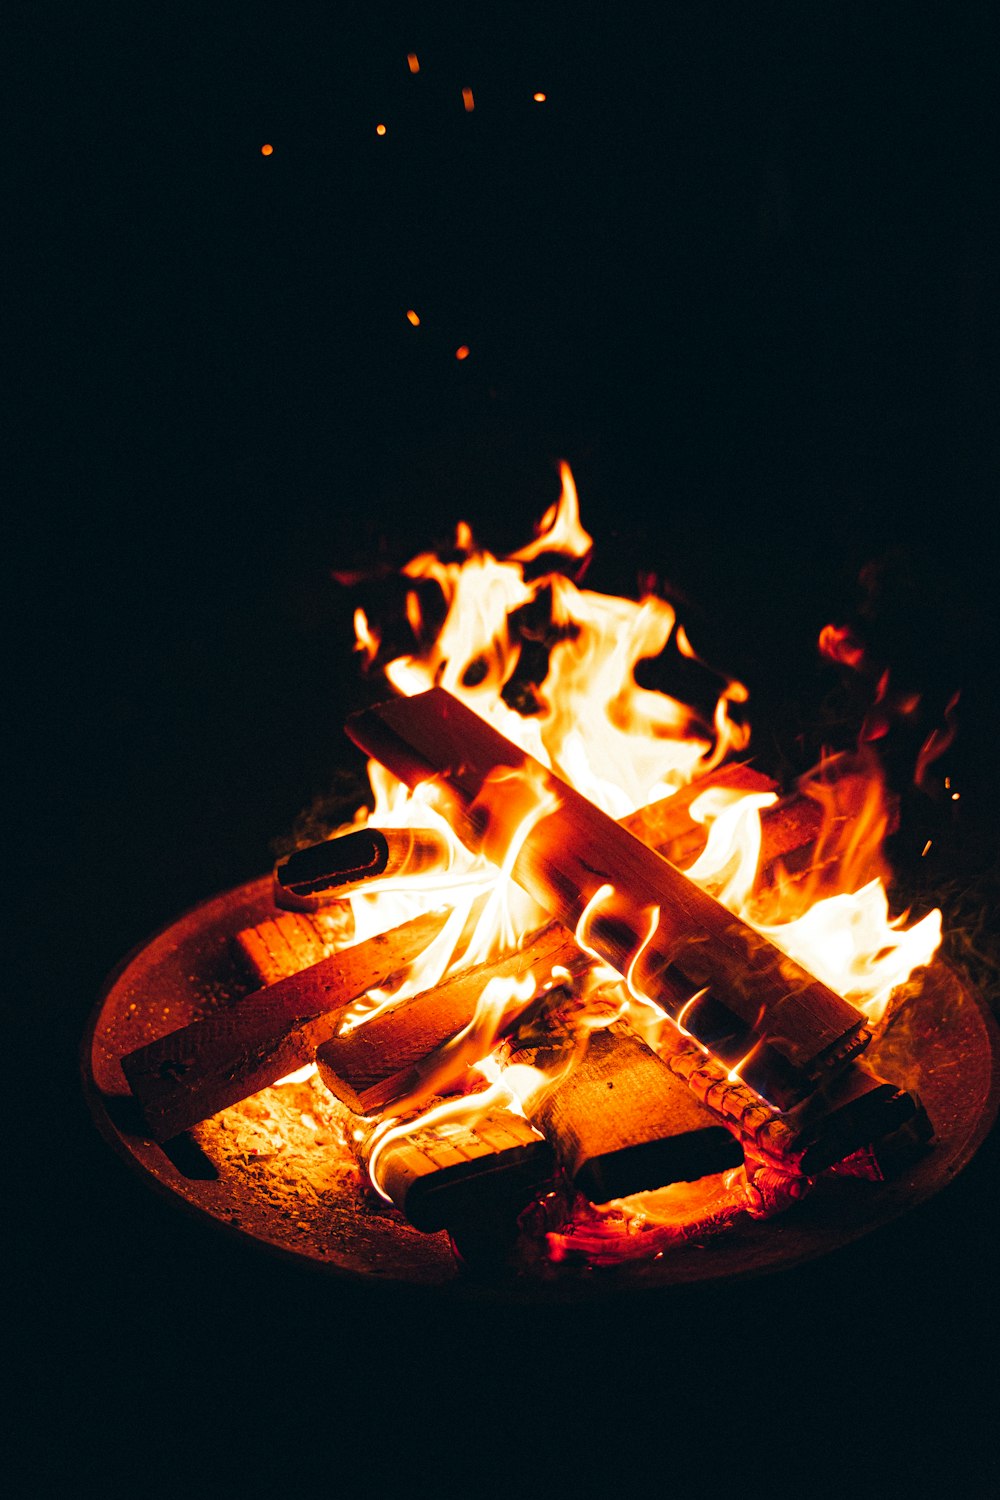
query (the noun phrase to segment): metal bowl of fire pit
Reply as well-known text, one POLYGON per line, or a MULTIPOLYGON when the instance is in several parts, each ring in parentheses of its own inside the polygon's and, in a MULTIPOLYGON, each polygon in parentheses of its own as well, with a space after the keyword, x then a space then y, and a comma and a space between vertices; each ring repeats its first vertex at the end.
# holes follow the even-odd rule
POLYGON ((90 1021, 83 1048, 84 1087, 97 1126, 118 1153, 154 1187, 225 1230, 336 1276, 437 1289, 443 1295, 505 1295, 519 1299, 567 1299, 774 1271, 825 1254, 878 1228, 941 1191, 971 1159, 996 1118, 1000 1080, 996 1026, 983 1005, 956 973, 939 960, 925 971, 918 989, 868 1054, 875 1067, 921 1097, 935 1128, 934 1145, 894 1180, 877 1183, 836 1176, 823 1177, 811 1195, 778 1218, 759 1223, 742 1214, 723 1234, 681 1241, 656 1258, 600 1269, 537 1257, 486 1282, 463 1271, 445 1233, 419 1233, 392 1208, 373 1198, 347 1140, 352 1118, 314 1078, 268 1088, 212 1117, 163 1148, 148 1137, 121 1069, 122 1056, 180 1026, 223 1010, 249 989, 232 952, 235 935, 273 916, 272 882, 264 877, 215 897, 181 917, 124 962, 108 982, 90 1021))

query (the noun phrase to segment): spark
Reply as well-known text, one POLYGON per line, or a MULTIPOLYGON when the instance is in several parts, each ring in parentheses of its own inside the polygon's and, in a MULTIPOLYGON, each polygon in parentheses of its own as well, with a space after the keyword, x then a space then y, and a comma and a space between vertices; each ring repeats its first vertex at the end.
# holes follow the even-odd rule
POLYGON ((376 134, 381 137, 385 136, 387 132, 387 128, 383 122, 376 125, 376 134))
POLYGON ((270 156, 273 152, 274 147, 270 144, 263 144, 260 149, 263 156, 270 156))
POLYGON ((546 102, 547 97, 546 93, 541 91, 533 93, 533 100, 538 103, 546 102))
POLYGON ((465 87, 462 91, 463 102, 465 111, 471 113, 475 109, 475 104, 473 92, 470 87, 465 87))
POLYGON ((456 360, 462 361, 468 358, 470 353, 470 350, 468 346, 463 344, 458 347, 455 352, 455 356, 456 360))
POLYGON ((407 319, 413 327, 419 327, 421 320, 415 310, 409 309, 406 313, 406 317, 407 319))
POLYGON ((925 844, 921 852, 921 857, 925 857, 932 846, 932 840, 928 839, 925 844))
POLYGON ((420 71, 420 66, 418 58, 414 52, 407 54, 407 63, 410 73, 416 76, 420 71))

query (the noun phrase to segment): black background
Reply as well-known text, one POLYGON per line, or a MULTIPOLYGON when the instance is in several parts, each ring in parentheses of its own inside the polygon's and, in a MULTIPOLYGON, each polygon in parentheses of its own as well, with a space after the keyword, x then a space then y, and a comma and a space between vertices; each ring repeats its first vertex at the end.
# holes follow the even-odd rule
POLYGON ((592 586, 632 593, 640 570, 661 576, 702 654, 748 682, 757 749, 769 767, 803 770, 840 679, 814 652, 820 626, 856 617, 897 684, 924 694, 918 728, 900 733, 893 776, 961 688, 961 735, 945 761, 963 802, 911 797, 899 854, 920 901, 946 895, 988 948, 996 881, 996 366, 992 339, 995 56, 987 6, 669 6, 654 24, 643 10, 466 6, 461 12, 251 4, 32 15, 23 28, 26 85, 13 166, 15 286, 12 554, 10 695, 25 766, 9 783, 15 943, 14 1032, 27 1040, 28 1143, 31 1206, 13 1238, 30 1254, 12 1286, 28 1335, 23 1387, 41 1426, 36 1455, 149 1486, 164 1453, 204 1491, 237 1489, 235 1469, 320 1460, 335 1491, 363 1460, 368 1482, 475 1491, 497 1476, 517 1490, 672 1480, 679 1442, 712 1473, 727 1448, 748 1489, 831 1484, 832 1458, 846 1454, 857 1492, 945 1477, 988 1491, 995 1323, 990 1222, 995 1146, 942 1198, 851 1251, 764 1282, 567 1312, 470 1314, 358 1295, 215 1238, 131 1181, 95 1135, 78 1095, 74 1053, 104 974, 134 945, 200 899, 261 872, 302 811, 354 764, 340 725, 363 691, 350 650, 353 598, 329 574, 369 557, 401 562, 466 519, 493 549, 520 544, 557 491, 556 460, 571 461, 596 549, 592 586), (881 582, 874 610, 860 617, 859 571, 875 561, 881 582))

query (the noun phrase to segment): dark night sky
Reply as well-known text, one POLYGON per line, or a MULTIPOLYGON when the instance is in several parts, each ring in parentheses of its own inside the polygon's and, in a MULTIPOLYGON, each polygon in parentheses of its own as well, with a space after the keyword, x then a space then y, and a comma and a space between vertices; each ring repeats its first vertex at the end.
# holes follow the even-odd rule
MULTIPOLYGON (((856 611, 860 568, 875 560, 885 581, 870 634, 899 681, 923 692, 930 717, 961 686, 965 718, 953 765, 982 819, 939 831, 970 881, 985 879, 999 822, 989 785, 996 718, 996 362, 988 324, 997 275, 993 220, 995 53, 987 6, 815 5, 668 6, 655 24, 638 8, 466 6, 459 17, 358 5, 249 4, 35 13, 25 24, 23 149, 13 152, 17 267, 15 457, 25 460, 9 532, 18 546, 12 684, 32 779, 12 810, 25 921, 51 884, 60 900, 59 942, 39 939, 52 966, 34 1017, 65 1058, 58 1093, 75 1098, 71 1056, 102 976, 127 949, 184 908, 265 868, 271 847, 345 760, 341 721, 359 693, 349 649, 351 601, 329 581, 330 570, 380 549, 401 561, 466 518, 489 545, 519 544, 557 491, 556 460, 570 460, 598 551, 591 583, 625 593, 652 567, 681 598, 699 649, 748 680, 766 755, 795 713, 830 689, 812 649, 820 625, 856 611)), ((76 1243, 53 1227, 44 1276, 71 1265, 90 1313, 59 1314, 67 1371, 98 1365, 127 1382, 131 1347, 162 1319, 172 1330, 144 1379, 163 1398, 226 1284, 308 1324, 309 1287, 225 1256, 127 1190, 74 1102, 59 1117, 62 1144, 96 1209, 76 1243), (128 1294, 118 1323, 93 1309, 146 1275, 164 1286, 151 1314, 128 1294), (174 1256, 203 1270, 202 1290, 185 1310, 174 1256)), ((813 1339, 812 1319, 849 1326, 866 1363, 884 1358, 874 1327, 847 1312, 870 1264, 860 1254, 723 1307, 759 1341, 813 1339)), ((925 1352, 908 1316, 913 1299, 930 1299, 931 1364, 964 1365, 962 1325, 989 1302, 977 1246, 965 1252, 964 1301, 912 1267, 885 1309, 887 1336, 912 1363, 925 1352)), ((947 1227, 927 1216, 870 1261, 945 1253, 947 1227)), ((825 1400, 845 1395, 851 1356, 846 1333, 829 1361, 825 1400)), ((684 1337, 705 1317, 722 1316, 685 1301, 684 1337)), ((344 1310, 327 1305, 319 1324, 328 1335, 344 1310)), ((25 979, 40 975, 34 943, 25 979)))

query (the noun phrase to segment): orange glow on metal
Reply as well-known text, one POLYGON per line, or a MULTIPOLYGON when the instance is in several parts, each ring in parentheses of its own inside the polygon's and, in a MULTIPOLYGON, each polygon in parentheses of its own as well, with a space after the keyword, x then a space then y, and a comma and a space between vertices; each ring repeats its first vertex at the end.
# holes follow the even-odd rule
POLYGON ((407 320, 409 321, 412 326, 416 327, 420 326, 420 318, 414 309, 409 309, 406 313, 407 320))
POLYGON ((411 74, 415 75, 420 72, 420 65, 417 55, 410 52, 407 56, 407 64, 411 74))
POLYGON ((385 136, 387 132, 387 128, 383 122, 376 125, 376 134, 381 137, 385 136))
POLYGON ((270 144, 263 144, 260 149, 263 156, 270 156, 273 152, 274 147, 270 144))
POLYGON ((469 86, 462 89, 463 104, 466 112, 471 112, 475 109, 475 104, 473 92, 469 86))
POLYGON ((463 344, 458 347, 455 352, 455 357, 457 361, 462 361, 468 358, 470 353, 469 346, 463 344))

